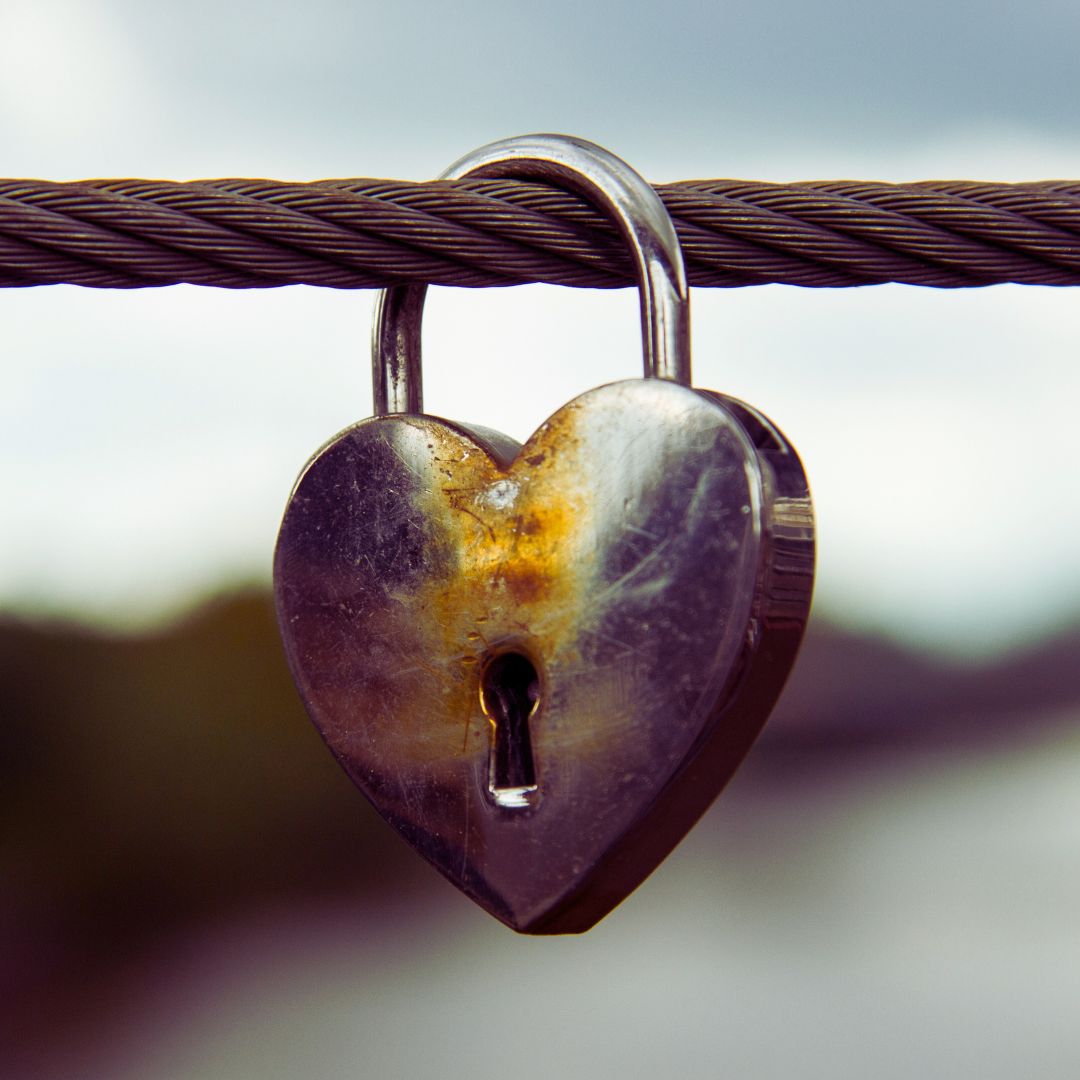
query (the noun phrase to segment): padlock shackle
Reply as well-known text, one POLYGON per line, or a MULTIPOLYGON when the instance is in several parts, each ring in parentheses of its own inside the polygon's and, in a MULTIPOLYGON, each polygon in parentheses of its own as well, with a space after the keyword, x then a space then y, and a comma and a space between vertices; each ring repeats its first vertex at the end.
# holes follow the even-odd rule
MULTIPOLYGON (((652 187, 624 161, 593 143, 572 136, 537 134, 496 141, 465 155, 446 170, 439 179, 486 177, 550 180, 571 189, 591 201, 614 221, 631 248, 639 287, 645 376, 691 385, 688 290, 680 245, 668 212, 652 187)), ((426 285, 398 285, 381 291, 376 299, 373 336, 373 394, 375 414, 422 413, 421 327, 426 285)))

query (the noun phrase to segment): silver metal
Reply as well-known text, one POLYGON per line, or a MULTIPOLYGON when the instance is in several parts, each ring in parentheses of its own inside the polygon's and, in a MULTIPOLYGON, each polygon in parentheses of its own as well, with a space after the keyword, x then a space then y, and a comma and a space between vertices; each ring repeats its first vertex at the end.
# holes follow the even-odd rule
MULTIPOLYGON (((624 161, 595 144, 572 136, 537 134, 496 141, 461 158, 442 174, 441 179, 461 179, 469 176, 552 180, 590 199, 613 220, 628 243, 633 257, 640 291, 644 376, 691 385, 689 297, 680 245, 667 210, 650 185, 624 161)), ((383 290, 377 298, 373 334, 373 394, 375 415, 422 412, 421 325, 426 285, 406 285, 383 290)))
POLYGON ((427 285, 396 287, 380 291, 375 300, 372 347, 373 397, 375 415, 404 413, 422 414, 421 331, 423 309, 427 285))
POLYGON ((275 596, 287 657, 308 712, 343 767, 389 823, 451 881, 499 919, 521 932, 580 932, 595 923, 650 873, 712 801, 740 763, 772 708, 795 656, 807 617, 813 577, 813 521, 805 477, 793 449, 764 418, 737 402, 661 379, 629 379, 592 390, 560 409, 520 448, 426 414, 369 418, 344 432, 320 451, 301 475, 282 523, 275 560, 275 596), (500 663, 508 654, 525 676, 499 683, 500 663), (499 741, 506 712, 497 699, 517 713, 518 726, 499 741))

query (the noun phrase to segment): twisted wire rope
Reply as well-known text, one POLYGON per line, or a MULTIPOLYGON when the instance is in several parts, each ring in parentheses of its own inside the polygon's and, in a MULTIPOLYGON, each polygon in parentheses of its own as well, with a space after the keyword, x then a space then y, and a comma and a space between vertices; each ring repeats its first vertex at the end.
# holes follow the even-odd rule
MULTIPOLYGON (((135 288, 184 283, 230 288, 258 288, 305 284, 357 290, 408 281, 482 288, 541 281, 580 287, 622 287, 634 281, 630 259, 615 229, 592 205, 571 193, 533 182, 494 180, 412 182, 358 179, 297 183, 245 178, 182 182, 118 179, 63 183, 34 180, 0 180, 0 287, 65 283, 91 287, 135 288)), ((837 181, 779 184, 733 180, 697 180, 657 186, 679 232, 691 285, 721 287, 782 283, 813 287, 845 287, 892 282, 951 288, 1009 283, 1080 285, 1080 181, 1004 184, 967 181, 932 181, 908 184, 837 181)))

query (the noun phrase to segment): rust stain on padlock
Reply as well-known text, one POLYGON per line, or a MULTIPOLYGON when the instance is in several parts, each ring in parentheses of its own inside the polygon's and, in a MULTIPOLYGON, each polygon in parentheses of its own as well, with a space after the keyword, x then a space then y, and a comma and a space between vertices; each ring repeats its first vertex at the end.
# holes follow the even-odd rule
MULTIPOLYGON (((595 567, 591 549, 582 550, 581 537, 590 513, 582 492, 576 490, 574 470, 553 468, 559 457, 553 450, 535 449, 536 440, 562 439, 564 451, 578 443, 563 425, 536 433, 529 452, 503 467, 479 446, 470 448, 453 428, 416 418, 409 423, 422 425, 429 449, 431 476, 438 479, 420 501, 424 514, 439 522, 448 557, 421 580, 410 602, 430 614, 421 632, 424 651, 440 669, 431 676, 442 683, 442 709, 409 737, 418 762, 432 763, 431 754, 451 760, 490 740, 490 722, 480 708, 479 679, 485 656, 510 648, 525 650, 540 667, 572 657, 581 631, 581 606, 577 601, 595 567)), ((430 715, 417 699, 414 715, 430 715)), ((572 466, 573 454, 562 454, 562 461, 572 466)))

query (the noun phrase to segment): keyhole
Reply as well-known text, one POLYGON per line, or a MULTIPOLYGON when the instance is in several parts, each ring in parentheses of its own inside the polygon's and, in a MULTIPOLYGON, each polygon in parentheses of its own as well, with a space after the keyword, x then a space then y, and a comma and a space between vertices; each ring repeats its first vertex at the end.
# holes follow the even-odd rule
POLYGON ((506 807, 523 807, 529 805, 537 787, 528 722, 538 709, 540 697, 540 680, 537 670, 527 656, 518 652, 501 652, 492 657, 485 667, 481 679, 481 706, 493 727, 489 777, 489 790, 496 804, 506 807))

